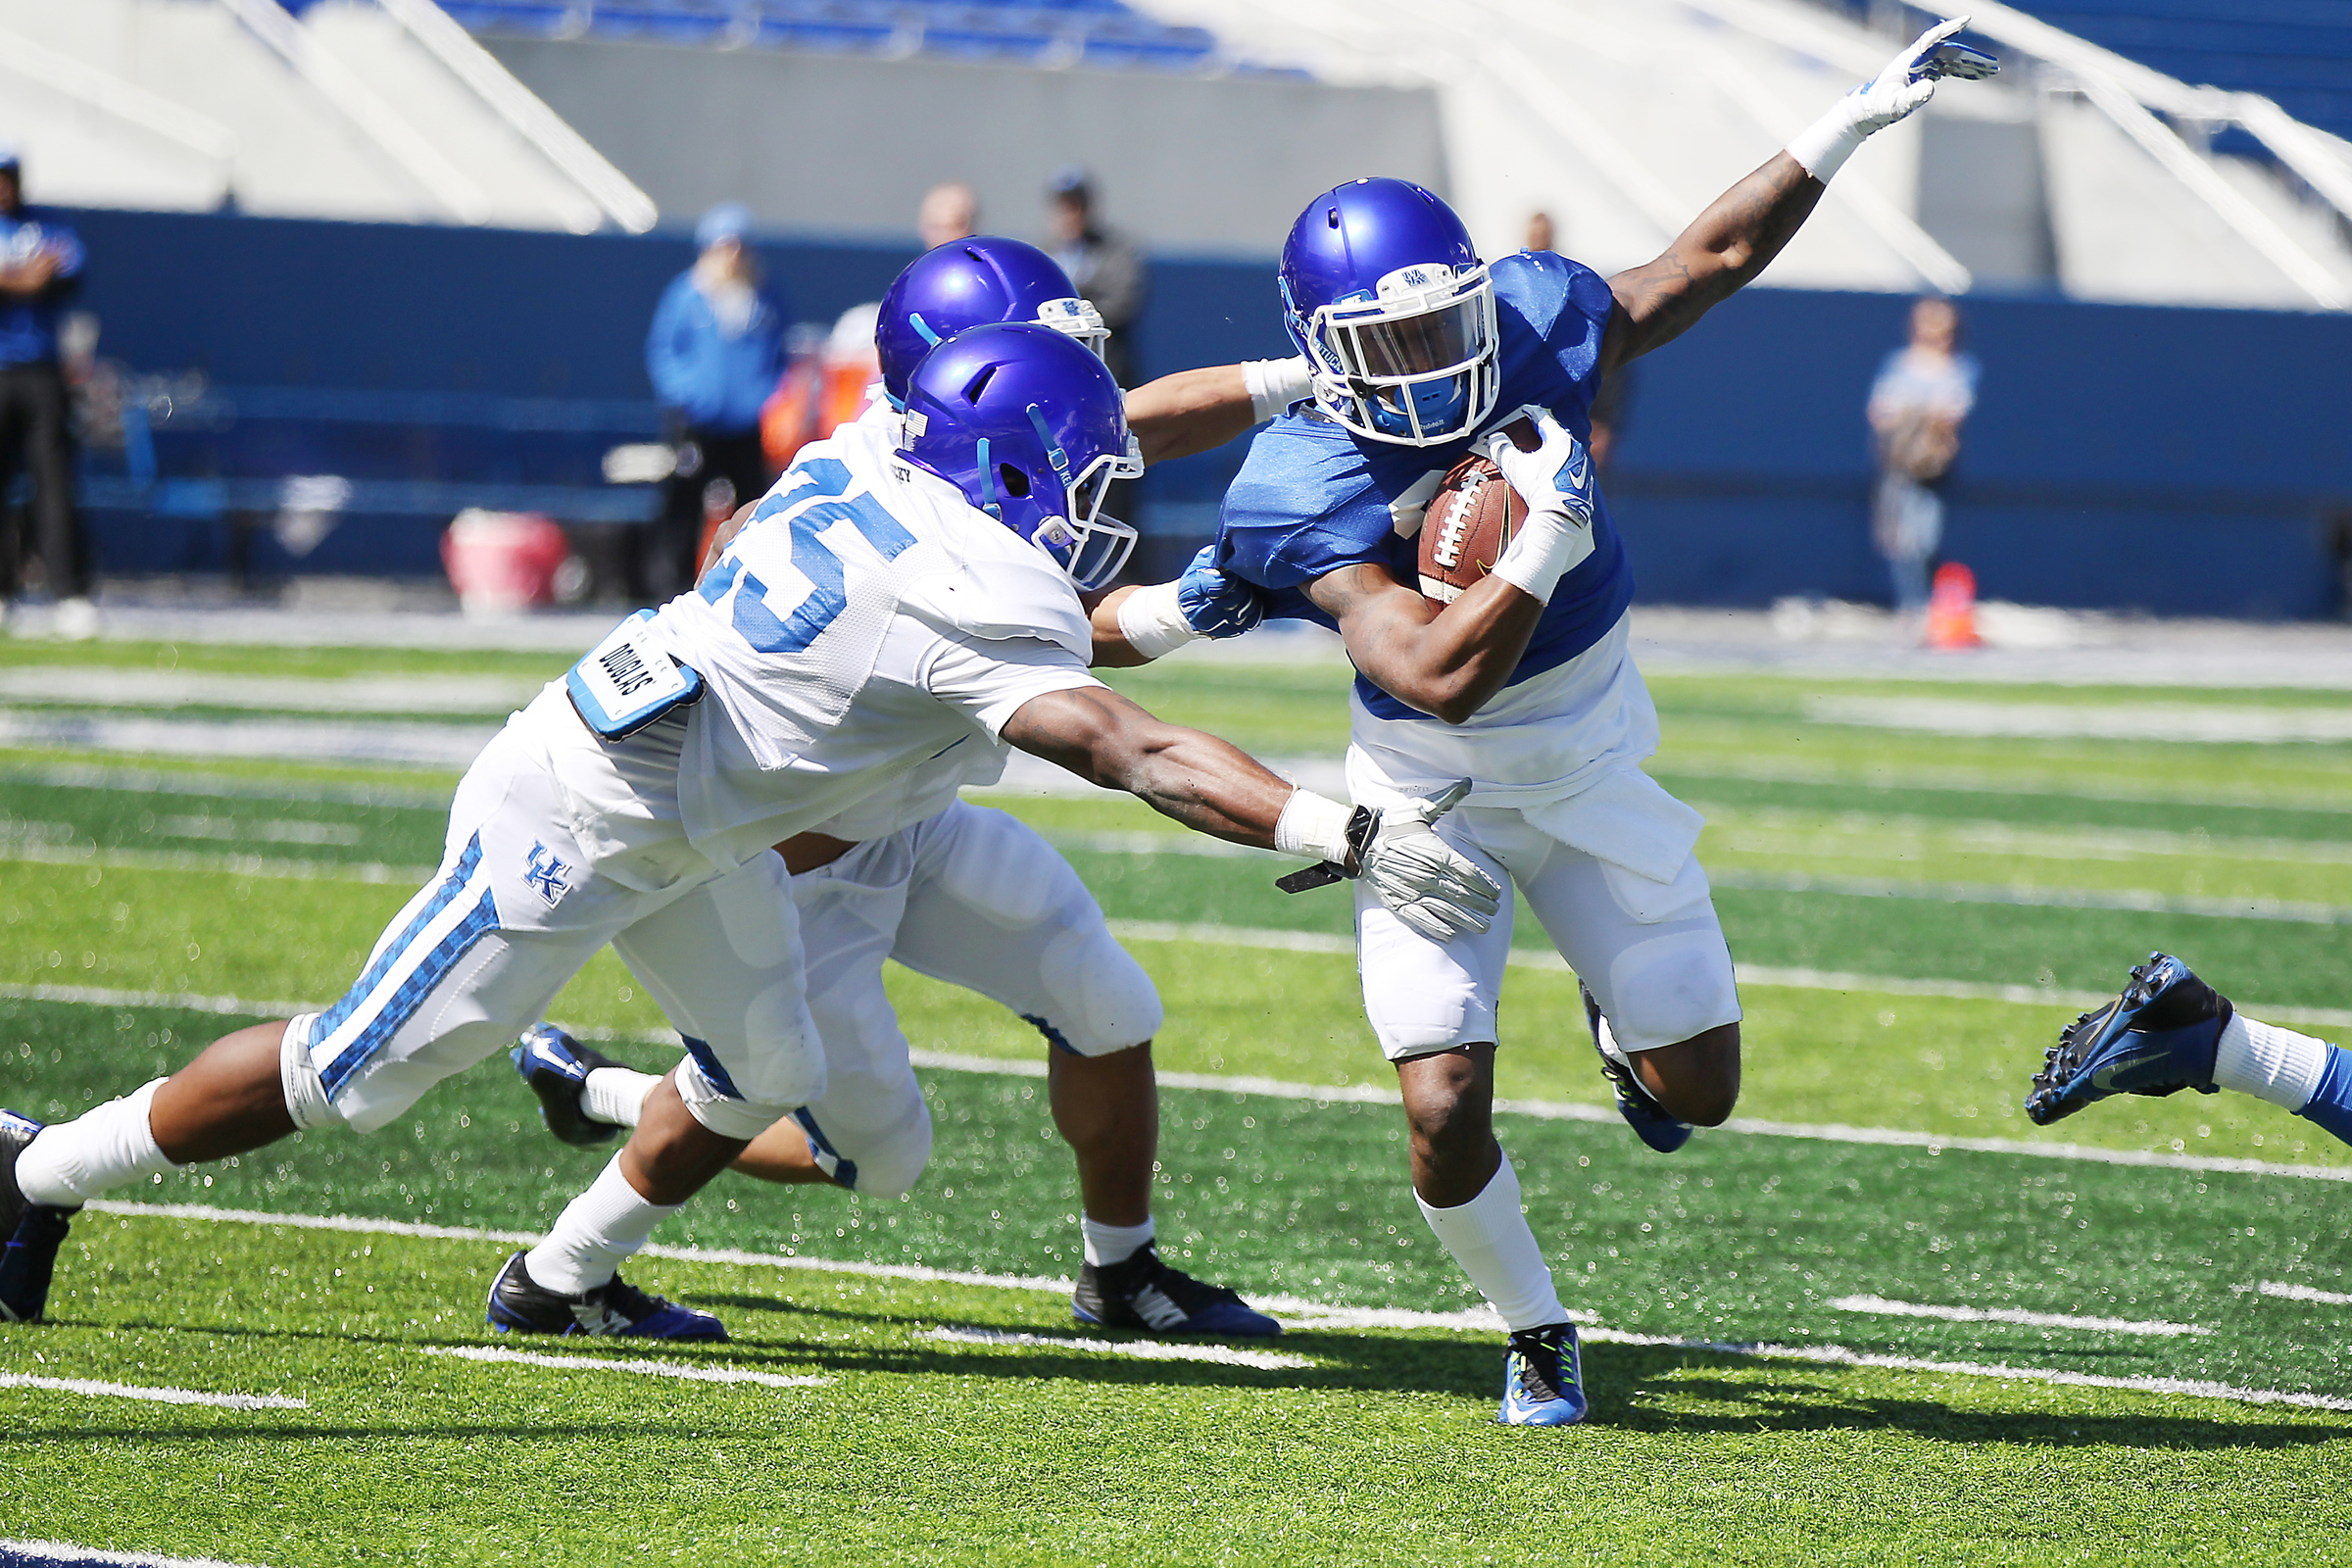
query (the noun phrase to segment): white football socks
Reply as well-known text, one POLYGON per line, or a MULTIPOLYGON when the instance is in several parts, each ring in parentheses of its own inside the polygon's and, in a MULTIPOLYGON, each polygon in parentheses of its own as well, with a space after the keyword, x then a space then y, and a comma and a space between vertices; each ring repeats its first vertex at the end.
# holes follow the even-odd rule
POLYGON ((1552 1277, 1520 1206, 1521 1187, 1506 1152, 1488 1186, 1472 1201, 1452 1207, 1435 1207, 1414 1196, 1430 1228, 1513 1332, 1566 1321, 1568 1315, 1557 1297, 1552 1277))
POLYGON ((1116 1226, 1103 1224, 1082 1214, 1080 1222, 1086 1263, 1100 1267, 1125 1261, 1154 1237, 1154 1223, 1151 1217, 1136 1226, 1116 1226))
POLYGON ((125 1183, 179 1168, 162 1153, 149 1123, 150 1102, 165 1080, 159 1077, 127 1096, 100 1104, 73 1122, 45 1127, 19 1156, 16 1175, 21 1192, 34 1202, 72 1208, 125 1183))
POLYGON ((2326 1074, 2330 1047, 2324 1041, 2247 1017, 2243 1012, 2234 1012, 2218 1043, 2213 1078, 2219 1087, 2249 1094, 2291 1111, 2299 1111, 2309 1104, 2326 1074))
POLYGON ((548 1290, 575 1296, 610 1283, 621 1262, 641 1248, 653 1230, 684 1205, 655 1205, 640 1195, 621 1172, 617 1153, 587 1191, 568 1203, 543 1242, 530 1250, 524 1263, 531 1280, 548 1290))
POLYGON ((645 1100, 662 1080, 661 1075, 649 1074, 624 1067, 593 1068, 583 1080, 582 1112, 595 1119, 633 1128, 638 1125, 645 1100))

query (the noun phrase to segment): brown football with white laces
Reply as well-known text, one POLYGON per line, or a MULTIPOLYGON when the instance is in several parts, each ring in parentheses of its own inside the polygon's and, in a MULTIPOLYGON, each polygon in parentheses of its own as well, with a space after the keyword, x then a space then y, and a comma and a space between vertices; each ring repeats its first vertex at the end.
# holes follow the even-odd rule
MULTIPOLYGON (((1526 517, 1527 507, 1492 460, 1476 451, 1461 458, 1446 474, 1426 508, 1418 537, 1418 588, 1433 606, 1441 610, 1488 575, 1526 517)), ((1532 450, 1541 442, 1531 421, 1522 418, 1504 428, 1520 451, 1532 450)))

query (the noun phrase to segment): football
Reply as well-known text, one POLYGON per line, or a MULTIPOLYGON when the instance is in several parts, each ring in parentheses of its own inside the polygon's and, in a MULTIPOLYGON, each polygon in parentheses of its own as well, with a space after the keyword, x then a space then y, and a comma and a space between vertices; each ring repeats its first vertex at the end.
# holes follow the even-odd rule
MULTIPOLYGON (((1432 605, 1442 609, 1487 575, 1526 517, 1526 506, 1492 460, 1475 451, 1463 457, 1445 475, 1425 511, 1419 536, 1419 589, 1432 605)), ((1515 445, 1525 452, 1541 444, 1532 422, 1523 418, 1505 427, 1515 445)))

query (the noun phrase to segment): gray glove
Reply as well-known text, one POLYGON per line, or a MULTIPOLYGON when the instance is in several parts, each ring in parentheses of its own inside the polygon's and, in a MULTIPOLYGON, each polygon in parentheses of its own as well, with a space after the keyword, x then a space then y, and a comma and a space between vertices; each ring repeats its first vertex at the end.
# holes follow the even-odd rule
MULTIPOLYGON (((1463 933, 1486 931, 1498 909, 1502 888, 1477 864, 1443 842, 1429 825, 1468 795, 1471 783, 1463 779, 1433 797, 1381 808, 1355 807, 1345 827, 1346 862, 1333 858, 1278 879, 1277 887, 1292 894, 1359 875, 1369 882, 1380 901, 1410 928, 1433 941, 1444 942, 1463 933)), ((1339 836, 1318 832, 1310 842, 1321 845, 1339 836)), ((1336 810, 1336 803, 1321 803, 1315 808, 1336 810)))

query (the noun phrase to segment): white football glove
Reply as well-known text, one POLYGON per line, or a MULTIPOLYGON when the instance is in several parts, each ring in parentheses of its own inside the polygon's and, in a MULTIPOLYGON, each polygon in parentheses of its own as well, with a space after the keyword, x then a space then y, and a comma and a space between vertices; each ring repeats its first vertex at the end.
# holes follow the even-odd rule
POLYGON ((1592 528, 1595 474, 1587 446, 1546 411, 1533 408, 1523 411, 1531 415, 1542 443, 1534 452, 1522 452, 1502 429, 1487 436, 1487 453, 1529 508, 1527 519, 1491 571, 1546 603, 1560 577, 1591 556, 1594 547, 1592 528))
POLYGON ((1321 862, 1279 879, 1276 886, 1292 894, 1357 875, 1366 880, 1385 906, 1415 932, 1442 943, 1463 933, 1486 931, 1499 907, 1501 889, 1480 866, 1443 842, 1429 826, 1469 793, 1471 784, 1464 779, 1433 797, 1381 808, 1349 808, 1309 791, 1298 790, 1285 808, 1275 833, 1277 849, 1321 862))
POLYGON ((1968 25, 1969 17, 1948 19, 1928 29, 1873 79, 1852 90, 1817 122, 1788 145, 1788 153, 1810 173, 1826 183, 1868 136, 1901 120, 1925 105, 1935 94, 1937 74, 1931 61, 1938 46, 1968 25))

